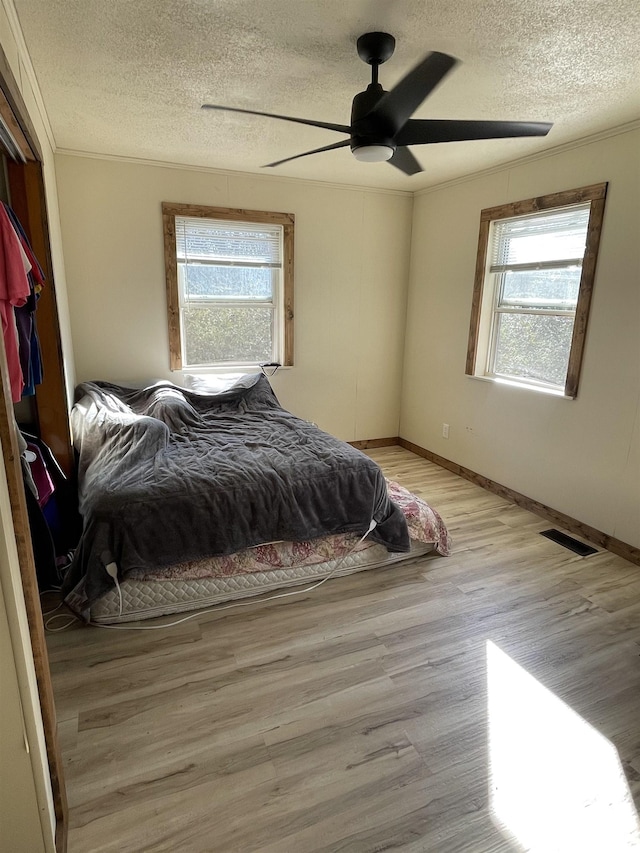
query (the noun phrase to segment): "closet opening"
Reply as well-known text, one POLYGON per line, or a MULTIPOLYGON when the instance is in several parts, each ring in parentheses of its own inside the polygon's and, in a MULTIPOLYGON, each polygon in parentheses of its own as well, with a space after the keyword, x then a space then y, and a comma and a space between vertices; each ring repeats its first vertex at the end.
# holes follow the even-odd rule
MULTIPOLYGON (((38 448, 59 477, 73 485, 74 463, 70 437, 68 401, 50 245, 44 178, 44 157, 30 116, 4 53, 0 50, 0 214, 5 262, 2 274, 3 344, 0 348, 0 439, 24 602, 12 595, 11 613, 26 612, 28 639, 13 631, 13 650, 31 645, 50 781, 50 792, 40 788, 34 773, 45 843, 53 831, 53 823, 45 830, 52 804, 55 818, 55 849, 60 853, 66 852, 68 810, 40 598, 40 589, 34 555, 46 539, 48 527, 32 530, 34 515, 28 508, 28 488, 22 463, 27 435, 32 441, 32 456, 38 448), (17 316, 24 303, 34 309, 29 316, 17 316), (45 813, 44 798, 51 804, 45 813), (37 338, 32 334, 34 317, 37 338), (27 274, 28 287, 25 291, 24 275, 27 274), (8 283, 12 274, 17 285, 8 283)), ((17 576, 17 569, 9 568, 10 577, 17 576)))

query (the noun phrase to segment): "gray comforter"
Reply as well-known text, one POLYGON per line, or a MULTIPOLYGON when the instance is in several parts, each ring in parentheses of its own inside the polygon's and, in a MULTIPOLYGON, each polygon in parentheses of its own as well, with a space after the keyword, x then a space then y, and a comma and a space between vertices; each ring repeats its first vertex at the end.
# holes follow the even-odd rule
POLYGON ((248 376, 224 393, 206 394, 189 391, 164 382, 139 390, 96 381, 78 385, 72 419, 75 446, 79 453, 79 498, 84 530, 62 590, 69 604, 88 619, 90 604, 114 585, 104 566, 115 561, 120 579, 135 567, 150 568, 234 552, 261 543, 278 540, 303 540, 340 532, 364 533, 373 518, 378 523, 370 537, 393 551, 409 551, 410 542, 405 518, 399 508, 389 500, 382 471, 368 456, 281 408, 265 376, 248 376))

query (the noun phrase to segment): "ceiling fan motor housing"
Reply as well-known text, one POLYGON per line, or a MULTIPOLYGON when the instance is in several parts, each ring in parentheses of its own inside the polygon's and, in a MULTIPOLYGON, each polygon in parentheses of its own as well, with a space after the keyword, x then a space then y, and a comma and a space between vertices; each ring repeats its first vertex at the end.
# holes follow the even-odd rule
POLYGON ((351 150, 354 151, 358 148, 375 145, 381 145, 396 150, 396 144, 393 139, 393 131, 383 126, 378 126, 372 129, 364 119, 370 112, 386 92, 379 83, 371 83, 366 89, 355 96, 352 103, 351 122, 352 133, 350 143, 351 150))

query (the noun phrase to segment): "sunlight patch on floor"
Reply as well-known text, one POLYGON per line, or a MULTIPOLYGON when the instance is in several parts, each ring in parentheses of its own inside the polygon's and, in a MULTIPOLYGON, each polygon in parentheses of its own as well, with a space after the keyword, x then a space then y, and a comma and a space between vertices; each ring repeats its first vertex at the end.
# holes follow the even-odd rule
POLYGON ((614 745, 494 644, 487 640, 489 785, 490 805, 493 819, 508 835, 512 835, 526 850, 535 853, 613 853, 640 849, 640 822, 614 745))

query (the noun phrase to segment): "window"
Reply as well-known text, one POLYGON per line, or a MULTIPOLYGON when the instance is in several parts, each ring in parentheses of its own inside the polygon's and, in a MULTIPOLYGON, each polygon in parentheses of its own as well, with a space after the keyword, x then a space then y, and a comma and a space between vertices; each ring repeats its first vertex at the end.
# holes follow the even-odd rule
POLYGON ((466 371, 470 375, 511 382, 572 397, 576 397, 597 257, 607 184, 601 184, 482 210, 466 371))
POLYGON ((290 214, 162 203, 163 216, 171 369, 217 367, 248 367, 267 362, 293 365, 293 254, 294 216, 290 214))

